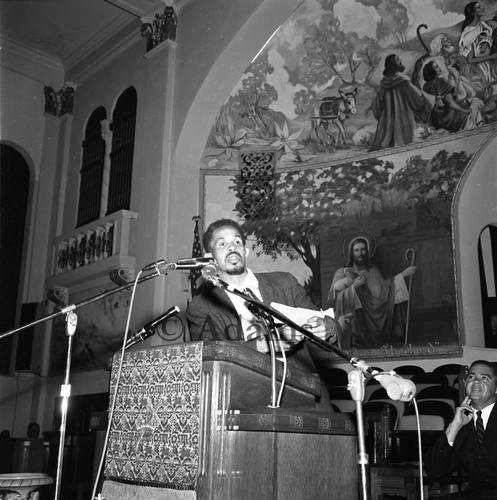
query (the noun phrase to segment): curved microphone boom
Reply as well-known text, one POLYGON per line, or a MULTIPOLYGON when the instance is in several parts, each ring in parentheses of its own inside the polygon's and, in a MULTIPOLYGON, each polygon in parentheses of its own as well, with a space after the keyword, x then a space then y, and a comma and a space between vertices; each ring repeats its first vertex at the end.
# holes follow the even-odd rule
POLYGON ((164 321, 180 312, 180 308, 177 306, 173 306, 160 316, 154 320, 148 323, 137 333, 126 342, 125 350, 137 343, 150 337, 155 334, 155 330, 158 325, 164 321))

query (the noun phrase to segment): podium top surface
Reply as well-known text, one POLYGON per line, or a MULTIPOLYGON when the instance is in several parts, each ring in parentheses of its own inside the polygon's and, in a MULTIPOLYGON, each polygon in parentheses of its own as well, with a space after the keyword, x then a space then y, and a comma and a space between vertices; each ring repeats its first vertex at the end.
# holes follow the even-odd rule
MULTIPOLYGON (((203 363, 211 361, 225 362, 240 366, 248 370, 270 377, 271 375, 271 357, 246 346, 242 343, 225 341, 203 341, 203 363)), ((286 383, 309 394, 317 396, 321 394, 321 382, 319 376, 305 371, 289 365, 287 372, 286 383)), ((277 380, 281 380, 283 373, 283 363, 277 359, 276 364, 276 372, 277 380)))

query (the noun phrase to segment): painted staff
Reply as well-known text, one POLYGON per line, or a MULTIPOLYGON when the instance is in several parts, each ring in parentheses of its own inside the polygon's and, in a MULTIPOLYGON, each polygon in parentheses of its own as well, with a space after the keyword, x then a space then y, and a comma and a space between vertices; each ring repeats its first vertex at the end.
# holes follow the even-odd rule
MULTIPOLYGON (((409 323, 410 315, 411 299, 411 295, 413 275, 411 275, 409 282, 408 292, 407 315, 406 321, 405 338, 405 346, 407 346, 408 338, 409 323)), ((405 255, 406 260, 409 260, 409 254, 411 254, 411 261, 410 266, 413 267, 415 262, 415 250, 411 248, 406 250, 405 255)))

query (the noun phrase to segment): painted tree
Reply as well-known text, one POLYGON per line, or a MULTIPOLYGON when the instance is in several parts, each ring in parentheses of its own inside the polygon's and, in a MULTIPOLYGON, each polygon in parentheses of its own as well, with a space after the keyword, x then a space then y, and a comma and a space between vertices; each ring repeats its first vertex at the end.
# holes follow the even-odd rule
POLYGON ((380 16, 380 21, 377 26, 377 39, 379 40, 384 39, 391 35, 395 36, 398 42, 403 43, 407 41, 407 31, 409 27, 409 19, 407 9, 404 5, 397 0, 382 0, 377 9, 380 16))
POLYGON ((250 128, 260 137, 267 138, 274 136, 274 120, 269 110, 270 104, 278 98, 278 94, 275 88, 267 82, 267 76, 273 73, 274 67, 268 61, 267 56, 259 58, 253 63, 249 67, 245 73, 245 77, 242 81, 241 87, 237 93, 229 98, 229 105, 232 111, 236 113, 242 120, 248 119, 252 125, 250 128))
POLYGON ((319 25, 310 26, 308 35, 304 39, 303 43, 305 54, 301 62, 300 78, 308 88, 323 85, 337 78, 341 85, 353 85, 367 82, 372 76, 376 67, 379 63, 378 46, 375 41, 368 37, 360 38, 356 32, 343 32, 340 21, 331 12, 322 16, 319 25), (359 79, 359 71, 361 67, 363 77, 359 79))
POLYGON ((381 59, 379 52, 379 46, 376 39, 366 36, 360 40, 360 43, 357 49, 357 55, 366 63, 367 69, 363 79, 363 83, 369 83, 371 80, 377 67, 379 66, 381 59))
POLYGON ((303 114, 315 103, 317 96, 314 90, 303 89, 296 92, 294 96, 293 100, 295 107, 295 113, 299 116, 303 114))
POLYGON ((445 228, 449 233, 452 229, 451 215, 450 209, 457 186, 472 156, 463 151, 451 153, 442 149, 429 160, 417 155, 408 159, 405 167, 397 172, 392 178, 390 185, 390 189, 407 193, 406 204, 414 207, 423 212, 424 217, 436 226, 445 228))
MULTIPOLYGON (((387 183, 394 164, 376 159, 368 159, 360 162, 327 168, 320 171, 306 170, 295 172, 286 172, 277 174, 273 214, 265 220, 244 220, 243 229, 249 235, 254 235, 261 248, 261 252, 275 260, 281 255, 285 255, 292 260, 301 259, 311 270, 310 296, 319 305, 321 292, 320 241, 322 232, 331 225, 335 225, 348 218, 361 217, 366 206, 373 211, 381 198, 382 189, 387 183)), ((240 201, 241 199, 239 178, 232 187, 240 201)), ((245 217, 243 203, 237 202, 236 209, 241 217, 245 217)))

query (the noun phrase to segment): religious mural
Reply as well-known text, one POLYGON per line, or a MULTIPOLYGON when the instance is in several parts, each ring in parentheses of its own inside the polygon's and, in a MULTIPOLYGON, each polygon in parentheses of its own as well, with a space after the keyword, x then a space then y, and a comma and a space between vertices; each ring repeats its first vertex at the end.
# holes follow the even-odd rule
MULTIPOLYGON (((205 148, 201 166, 204 180, 204 227, 218 217, 238 218, 249 237, 253 258, 248 264, 254 271, 285 270, 294 273, 320 308, 333 307, 336 318, 352 317, 340 339, 340 346, 352 355, 375 358, 453 355, 460 351, 452 233, 452 202, 459 182, 474 155, 497 128, 497 50, 492 39, 496 7, 493 2, 365 0, 306 1, 276 33, 250 65, 219 112, 205 148), (367 265, 367 287, 362 285, 356 258, 367 265)), ((321 353, 326 360, 335 358, 332 353, 321 353)))
POLYGON ((279 29, 247 69, 220 111, 205 150, 203 165, 208 168, 224 168, 236 165, 239 148, 250 146, 273 148, 280 152, 279 165, 305 164, 311 161, 337 160, 358 153, 399 146, 485 126, 497 119, 497 45, 494 41, 493 28, 497 23, 493 20, 497 7, 493 2, 467 2, 459 0, 314 0, 305 2, 279 29))
MULTIPOLYGON (((204 227, 219 217, 230 217, 238 220, 248 235, 249 267, 255 271, 291 271, 305 287, 315 303, 324 310, 332 307, 337 319, 349 315, 354 318, 342 332, 339 346, 352 354, 370 358, 425 356, 459 353, 459 348, 451 208, 455 190, 469 162, 492 133, 488 132, 431 145, 430 148, 410 150, 336 164, 311 166, 297 170, 274 171, 274 191, 266 195, 266 203, 271 205, 271 215, 256 219, 246 218, 247 210, 242 202, 244 185, 239 171, 204 171, 204 227), (361 289, 359 282, 352 286, 357 276, 352 250, 362 244, 368 267, 368 286, 361 289)), ((333 359, 334 354, 322 352, 324 358, 333 359)))

